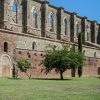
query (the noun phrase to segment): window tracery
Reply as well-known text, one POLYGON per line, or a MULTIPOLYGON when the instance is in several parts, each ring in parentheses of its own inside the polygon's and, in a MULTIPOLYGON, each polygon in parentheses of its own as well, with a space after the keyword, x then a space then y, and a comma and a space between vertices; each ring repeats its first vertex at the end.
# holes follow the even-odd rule
POLYGON ((17 23, 17 12, 18 8, 17 10, 18 3, 17 5, 17 0, 12 0, 11 4, 11 8, 12 14, 11 20, 13 23, 17 23))
POLYGON ((48 17, 50 30, 52 33, 54 30, 54 16, 52 12, 51 12, 48 17))
POLYGON ((38 28, 38 15, 36 9, 36 7, 34 5, 32 8, 32 15, 34 28, 38 28))
POLYGON ((68 35, 68 22, 66 18, 64 20, 64 31, 65 35, 68 35))

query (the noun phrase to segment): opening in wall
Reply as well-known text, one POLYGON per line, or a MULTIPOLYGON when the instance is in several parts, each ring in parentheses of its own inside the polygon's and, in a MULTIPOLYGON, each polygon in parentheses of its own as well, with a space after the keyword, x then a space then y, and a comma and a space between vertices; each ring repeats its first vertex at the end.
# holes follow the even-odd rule
POLYGON ((83 50, 83 54, 85 57, 85 50, 83 50))
POLYGON ((98 75, 100 75, 100 67, 98 67, 98 75))
POLYGON ((17 11, 17 4, 15 0, 14 0, 12 4, 11 9, 14 13, 15 12, 17 11))
POLYGON ((54 32, 54 17, 52 12, 51 11, 48 17, 50 30, 48 31, 54 32))
POLYGON ((35 11, 32 13, 34 26, 36 28, 38 28, 37 20, 39 20, 37 18, 38 16, 36 12, 35 11))
POLYGON ((38 14, 35 6, 33 6, 31 10, 32 14, 32 18, 33 26, 34 28, 38 28, 38 14))
POLYGON ((12 16, 11 20, 13 20, 10 22, 15 23, 17 24, 17 9, 18 11, 17 6, 17 1, 16 0, 12 0, 11 2, 11 6, 12 16))
POLYGON ((65 27, 64 31, 65 35, 69 35, 67 33, 67 19, 64 19, 64 27, 65 27))
POLYGON ((4 52, 8 52, 8 43, 6 42, 4 42, 4 52))
POLYGON ((89 41, 90 37, 89 39, 90 36, 88 32, 87 33, 87 41, 89 41))
POLYGON ((36 50, 37 44, 36 46, 36 42, 33 42, 32 45, 32 50, 36 50))

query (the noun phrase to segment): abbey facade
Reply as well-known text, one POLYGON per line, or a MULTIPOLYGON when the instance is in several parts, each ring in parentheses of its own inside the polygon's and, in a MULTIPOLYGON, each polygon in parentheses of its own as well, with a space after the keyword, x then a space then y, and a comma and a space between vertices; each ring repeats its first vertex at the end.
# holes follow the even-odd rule
MULTIPOLYGON (((38 77, 36 78, 43 77, 58 77, 57 73, 51 72, 50 74, 46 75, 45 74, 41 72, 41 68, 40 63, 43 58, 44 60, 46 46, 49 44, 62 48, 62 44, 68 44, 72 45, 74 44, 77 49, 78 33, 82 32, 84 45, 83 43, 83 52, 85 56, 84 62, 83 73, 84 76, 92 76, 97 75, 99 74, 100 64, 100 24, 99 24, 95 21, 91 21, 86 18, 88 17, 82 17, 78 16, 75 12, 71 13, 67 11, 63 10, 65 9, 61 7, 56 7, 49 4, 50 3, 46 1, 32 0, 0 0, 0 76, 13 76, 13 70, 16 65, 16 61, 21 58, 25 58, 30 60, 31 62, 31 68, 28 72, 32 74, 32 77, 38 77)), ((71 74, 70 70, 65 73, 66 77, 67 76, 71 74)), ((24 74, 20 72, 19 71, 19 76, 23 76, 24 74)))

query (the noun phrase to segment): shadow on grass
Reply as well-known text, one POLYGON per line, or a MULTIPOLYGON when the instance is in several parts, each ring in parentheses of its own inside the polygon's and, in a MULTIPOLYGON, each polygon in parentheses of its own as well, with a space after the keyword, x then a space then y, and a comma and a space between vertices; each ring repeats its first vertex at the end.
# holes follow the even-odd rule
POLYGON ((7 79, 14 80, 22 80, 26 79, 31 80, 53 80, 60 81, 64 81, 68 80, 69 81, 73 79, 65 79, 61 80, 60 78, 30 78, 32 79, 24 78, 15 78, 7 77, 7 79))
POLYGON ((60 81, 64 81, 68 80, 69 81, 73 79, 64 79, 62 80, 58 78, 31 78, 34 80, 53 80, 60 81))
POLYGON ((100 79, 100 76, 96 77, 96 78, 100 79))
POLYGON ((12 78, 14 77, 10 78, 12 77, 7 77, 7 79, 18 80, 23 80, 20 78, 12 78))

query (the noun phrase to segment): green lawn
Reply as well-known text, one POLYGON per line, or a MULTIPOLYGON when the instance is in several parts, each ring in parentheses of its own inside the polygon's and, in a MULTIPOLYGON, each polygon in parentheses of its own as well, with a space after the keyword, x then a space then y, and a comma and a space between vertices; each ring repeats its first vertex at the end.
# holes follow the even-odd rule
POLYGON ((72 78, 68 80, 60 81, 62 80, 34 80, 36 79, 30 80, 27 79, 23 80, 17 80, 4 78, 0 78, 0 100, 100 100, 100 79, 91 77, 92 78, 72 78))

